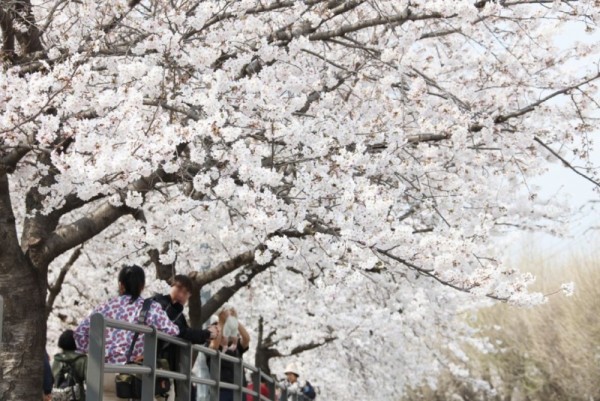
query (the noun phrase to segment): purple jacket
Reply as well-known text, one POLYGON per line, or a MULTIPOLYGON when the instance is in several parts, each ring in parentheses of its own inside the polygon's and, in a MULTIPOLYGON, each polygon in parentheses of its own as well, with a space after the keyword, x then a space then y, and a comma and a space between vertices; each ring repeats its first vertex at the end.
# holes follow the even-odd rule
MULTIPOLYGON (((94 309, 92 313, 86 318, 80 324, 75 331, 74 336, 78 350, 84 353, 88 353, 89 343, 90 318, 93 313, 100 313, 106 318, 134 323, 136 323, 144 301, 141 297, 137 299, 132 303, 130 303, 131 297, 128 295, 123 295, 110 300, 94 309)), ((106 333, 105 356, 105 362, 113 364, 123 364, 127 362, 126 355, 133 339, 134 333, 129 331, 109 328, 106 333)), ((158 303, 153 302, 146 316, 146 325, 155 327, 158 330, 170 335, 175 336, 179 334, 179 328, 171 321, 158 303)), ((131 358, 132 359, 143 354, 143 347, 144 335, 140 334, 134 348, 131 358)))

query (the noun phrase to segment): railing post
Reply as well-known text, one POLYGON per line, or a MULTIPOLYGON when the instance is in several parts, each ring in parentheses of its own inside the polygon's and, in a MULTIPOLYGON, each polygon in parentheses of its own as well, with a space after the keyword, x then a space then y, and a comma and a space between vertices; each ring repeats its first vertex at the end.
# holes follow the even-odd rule
POLYGON ((216 383, 215 387, 211 389, 210 400, 213 401, 219 401, 220 386, 221 360, 221 354, 218 350, 215 356, 211 356, 210 365, 210 371, 211 377, 216 383))
POLYGON ((151 372, 142 376, 142 396, 141 401, 154 401, 154 395, 156 376, 157 348, 157 332, 155 327, 152 327, 152 332, 148 334, 144 334, 144 350, 143 354, 144 358, 144 365, 151 368, 151 372))
POLYGON ((253 382, 253 390, 257 392, 259 394, 254 398, 255 400, 256 401, 261 401, 261 392, 262 374, 262 370, 259 368, 257 372, 254 373, 253 382))
POLYGON ((176 396, 176 401, 189 401, 191 397, 192 381, 191 382, 192 375, 191 371, 192 367, 192 346, 193 345, 189 344, 185 347, 179 347, 178 352, 179 353, 177 371, 186 375, 187 379, 185 380, 187 381, 175 380, 176 396))
POLYGON ((243 387, 244 389, 243 383, 244 377, 243 379, 244 371, 242 359, 238 359, 234 364, 234 384, 238 385, 239 387, 237 391, 234 391, 234 395, 233 400, 236 401, 242 401, 243 393, 243 387))
MULTIPOLYGON (((271 377, 271 380, 267 383, 269 391, 270 399, 273 401, 276 399, 276 384, 275 380, 271 377)), ((261 378, 262 380, 262 375, 261 378)))
POLYGON ((86 401, 102 401, 103 397, 104 368, 105 356, 105 339, 106 323, 104 317, 97 313, 92 315, 90 321, 89 344, 89 356, 87 364, 86 380, 87 386, 86 401))

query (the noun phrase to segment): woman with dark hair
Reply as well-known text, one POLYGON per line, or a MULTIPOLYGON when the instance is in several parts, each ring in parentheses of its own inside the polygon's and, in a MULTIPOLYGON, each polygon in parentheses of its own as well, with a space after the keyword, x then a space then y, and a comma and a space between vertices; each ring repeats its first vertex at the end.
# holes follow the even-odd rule
MULTIPOLYGON (((145 300, 140 297, 145 285, 145 273, 141 267, 133 265, 123 267, 118 275, 119 296, 112 299, 97 307, 75 330, 74 337, 79 351, 87 353, 89 345, 90 318, 92 314, 99 313, 106 318, 136 323, 145 300)), ((108 329, 106 333, 105 352, 105 362, 112 364, 125 364, 128 360, 127 355, 134 338, 133 332, 116 329, 108 329)), ((146 314, 146 324, 170 335, 175 336, 179 334, 179 328, 171 321, 158 303, 152 302, 146 314)), ((104 383, 104 401, 116 401, 115 384, 115 374, 105 374, 104 383)), ((143 355, 144 334, 140 334, 133 348, 129 360, 134 361, 140 360, 143 355)))

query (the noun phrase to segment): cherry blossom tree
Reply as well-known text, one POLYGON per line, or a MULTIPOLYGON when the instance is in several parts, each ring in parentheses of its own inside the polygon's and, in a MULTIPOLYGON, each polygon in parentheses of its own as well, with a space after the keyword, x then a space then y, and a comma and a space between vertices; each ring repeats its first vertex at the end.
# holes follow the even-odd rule
POLYGON ((428 347, 433 338, 446 340, 450 349, 469 329, 456 318, 484 300, 502 300, 524 305, 542 301, 543 296, 526 292, 531 278, 499 263, 493 239, 513 229, 555 230, 567 211, 557 199, 541 199, 528 179, 544 172, 548 163, 575 152, 588 163, 578 171, 597 184, 588 155, 598 102, 598 49, 580 42, 560 50, 555 41, 568 25, 595 32, 600 8, 595 1, 467 0, 238 0, 131 0, 127 1, 1 0, 0 160, 0 293, 6 298, 3 342, 0 352, 0 400, 34 400, 39 396, 47 304, 63 311, 81 297, 96 303, 114 293, 114 272, 124 261, 145 264, 163 279, 177 260, 177 270, 192 275, 198 287, 212 287, 213 297, 200 308, 205 319, 224 301, 232 298, 255 327, 263 316, 263 339, 281 355, 292 355, 295 348, 318 343, 323 357, 303 360, 332 397, 349 400, 348 383, 387 399, 445 362, 428 347), (208 258, 212 262, 209 270, 198 271, 208 258))

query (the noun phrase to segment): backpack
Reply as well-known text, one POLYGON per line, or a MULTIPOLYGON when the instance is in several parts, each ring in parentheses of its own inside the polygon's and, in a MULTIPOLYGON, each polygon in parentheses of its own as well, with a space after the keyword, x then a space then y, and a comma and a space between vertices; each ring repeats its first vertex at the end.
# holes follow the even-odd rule
POLYGON ((315 400, 316 398, 316 393, 314 387, 309 383, 311 382, 306 381, 306 383, 304 387, 302 389, 302 393, 304 396, 305 397, 310 400, 315 400))
POLYGON ((81 355, 68 362, 61 362, 61 369, 54 379, 56 379, 52 393, 52 401, 82 401, 84 397, 83 381, 79 378, 77 376, 75 369, 75 362, 80 358, 86 357, 85 355, 81 355))

